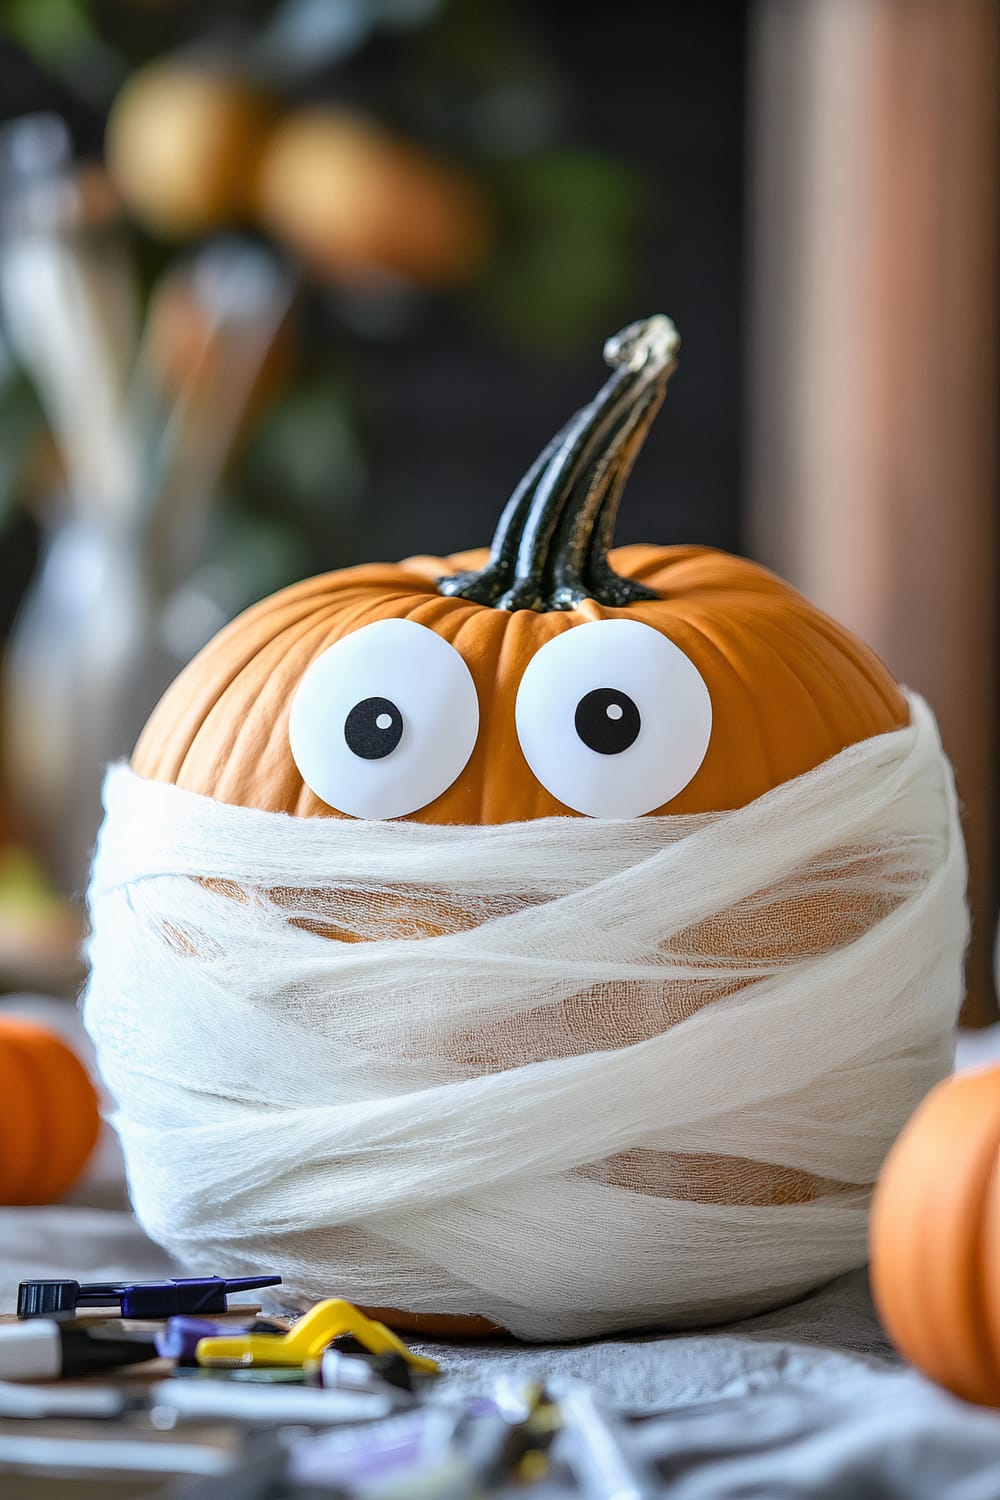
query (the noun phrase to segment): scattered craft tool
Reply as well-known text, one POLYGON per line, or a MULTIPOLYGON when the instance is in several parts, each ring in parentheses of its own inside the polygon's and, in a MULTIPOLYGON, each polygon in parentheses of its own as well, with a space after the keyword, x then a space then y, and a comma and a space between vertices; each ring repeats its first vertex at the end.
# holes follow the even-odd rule
POLYGON ((0 1420, 29 1420, 73 1418, 87 1420, 115 1420, 123 1417, 130 1407, 130 1399, 123 1390, 99 1385, 74 1385, 58 1386, 45 1383, 35 1384, 0 1381, 0 1420))
POLYGON ((414 1375, 420 1378, 411 1363, 396 1353, 374 1354, 360 1354, 333 1346, 325 1351, 318 1364, 309 1365, 310 1377, 325 1389, 360 1390, 384 1390, 391 1386, 395 1400, 411 1396, 415 1387, 414 1375))
POLYGON ((0 1377, 15 1380, 47 1380, 103 1372, 157 1358, 156 1344, 150 1339, 121 1336, 119 1332, 100 1327, 72 1327, 47 1319, 34 1319, 27 1323, 11 1324, 0 1327, 0 1377))
POLYGON ((415 1370, 428 1374, 437 1373, 438 1362, 411 1352, 401 1340, 384 1325, 369 1318, 353 1305, 341 1299, 329 1299, 318 1303, 297 1321, 288 1333, 281 1335, 249 1332, 226 1337, 212 1337, 201 1340, 196 1347, 196 1359, 201 1366, 303 1366, 318 1359, 339 1335, 349 1334, 371 1354, 396 1354, 415 1370))
POLYGON ((228 1279, 214 1276, 129 1283, 97 1283, 81 1284, 74 1280, 31 1280, 20 1283, 18 1294, 17 1315, 18 1319, 72 1317, 80 1307, 110 1307, 117 1304, 123 1318, 160 1319, 182 1314, 227 1312, 227 1295, 279 1284, 282 1278, 276 1274, 228 1279))
POLYGON ((245 1333, 284 1334, 287 1330, 285 1323, 266 1318, 256 1317, 241 1323, 227 1323, 206 1318, 181 1315, 168 1318, 165 1329, 155 1334, 156 1349, 161 1357, 176 1360, 181 1367, 196 1364, 196 1346, 202 1339, 245 1333))
POLYGON ((158 1383, 150 1391, 150 1418, 155 1426, 165 1430, 181 1420, 232 1420, 252 1425, 310 1425, 318 1427, 371 1421, 390 1415, 394 1405, 387 1396, 366 1392, 318 1390, 295 1385, 260 1388, 226 1382, 169 1379, 158 1383))
MULTIPOLYGON (((333 1431, 295 1445, 290 1454, 288 1475, 310 1495, 325 1493, 354 1497, 378 1495, 378 1500, 478 1500, 487 1495, 513 1493, 513 1487, 528 1487, 548 1474, 548 1451, 561 1426, 560 1410, 544 1387, 532 1386, 511 1410, 503 1410, 494 1403, 466 1402, 456 1407, 422 1406, 362 1429, 333 1431)), ((251 1490, 233 1490, 233 1500, 250 1500, 251 1490)), ((601 1500, 610 1500, 610 1490, 601 1500)))
POLYGON ((661 1490, 653 1469, 629 1441, 622 1422, 605 1410, 600 1396, 587 1386, 574 1383, 560 1390, 557 1397, 561 1428, 557 1441, 556 1455, 563 1461, 581 1493, 591 1500, 643 1500, 661 1490))

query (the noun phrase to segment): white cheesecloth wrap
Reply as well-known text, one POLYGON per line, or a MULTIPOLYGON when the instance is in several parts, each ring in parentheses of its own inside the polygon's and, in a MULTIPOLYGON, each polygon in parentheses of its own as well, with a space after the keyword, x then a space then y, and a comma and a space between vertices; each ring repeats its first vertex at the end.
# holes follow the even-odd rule
POLYGON ((736 812, 620 821, 562 818, 484 828, 293 817, 233 807, 112 768, 92 886, 92 973, 84 1014, 112 1095, 137 1215, 147 1232, 195 1271, 280 1271, 290 1303, 336 1294, 367 1305, 486 1315, 524 1338, 561 1339, 643 1324, 681 1325, 730 1318, 786 1300, 864 1260, 868 1190, 890 1143, 919 1098, 949 1068, 967 932, 964 856, 952 779, 929 708, 913 696, 911 726, 864 742, 736 812))

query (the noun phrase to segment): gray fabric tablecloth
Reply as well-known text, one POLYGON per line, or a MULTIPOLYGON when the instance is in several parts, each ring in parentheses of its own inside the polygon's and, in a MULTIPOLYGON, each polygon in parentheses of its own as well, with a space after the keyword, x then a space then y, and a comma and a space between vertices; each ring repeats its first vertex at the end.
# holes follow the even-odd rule
MULTIPOLYGON (((448 1386, 456 1392, 487 1395, 500 1380, 582 1381, 596 1388, 612 1410, 645 1416, 629 1439, 661 1475, 653 1491, 681 1500, 1000 1500, 1000 1413, 974 1408, 943 1393, 899 1361, 884 1338, 870 1301, 865 1273, 860 1270, 841 1278, 790 1307, 702 1333, 633 1335, 564 1346, 523 1346, 510 1342, 423 1346, 441 1360, 448 1386)), ((18 1280, 31 1276, 69 1276, 93 1281, 178 1274, 166 1256, 146 1239, 128 1211, 120 1162, 113 1139, 106 1134, 88 1177, 69 1203, 50 1208, 0 1210, 0 1311, 13 1311, 18 1280)), ((1000 1027, 992 1037, 976 1039, 977 1061, 1000 1052, 1000 1027)), ((64 1008, 55 1017, 72 1032, 76 1023, 64 1008)))

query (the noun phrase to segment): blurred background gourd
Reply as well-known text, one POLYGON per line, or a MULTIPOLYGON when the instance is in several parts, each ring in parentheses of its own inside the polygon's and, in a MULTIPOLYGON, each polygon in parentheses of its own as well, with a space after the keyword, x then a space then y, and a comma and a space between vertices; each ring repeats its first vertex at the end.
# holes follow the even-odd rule
POLYGON ((85 1067, 65 1041, 48 1028, 31 1020, 4 1015, 0 1017, 0 1206, 57 1203, 77 1181, 97 1141, 100 1125, 98 1097, 85 1067))
POLYGON ((960 1073, 938 1085, 917 1110, 888 1157, 874 1196, 870 1239, 872 1289, 879 1315, 900 1352, 936 1381, 964 1399, 1000 1408, 1000 1066, 960 1073))

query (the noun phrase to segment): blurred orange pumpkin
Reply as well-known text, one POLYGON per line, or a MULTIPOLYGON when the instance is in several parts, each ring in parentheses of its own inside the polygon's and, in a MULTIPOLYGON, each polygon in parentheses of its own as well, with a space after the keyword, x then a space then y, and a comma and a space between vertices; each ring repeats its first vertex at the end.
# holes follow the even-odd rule
POLYGON ((333 107, 318 107, 289 114, 278 125, 264 147, 253 192, 259 221, 320 274, 358 282, 389 272, 428 286, 447 286, 465 281, 479 268, 489 248, 490 222, 485 196, 466 172, 367 119, 333 107))
POLYGON ((981 1071, 959 1074, 940 1083, 917 1109, 887 1158, 874 1196, 870 1235, 870 1276, 875 1305, 888 1333, 901 1352, 927 1375, 964 1399, 1000 1408, 1000 1065, 981 1071))
POLYGON ((273 121, 273 109, 264 93, 241 78, 169 59, 147 65, 129 78, 113 105, 107 128, 106 157, 112 178, 125 203, 148 228, 171 239, 203 234, 245 217, 247 184, 251 181, 263 140, 273 121))
POLYGON ((67 1044, 50 1029, 28 1020, 5 1016, 0 1017, 0 1205, 48 1204, 60 1200, 78 1179, 97 1141, 100 1123, 97 1094, 83 1064, 67 1044))

